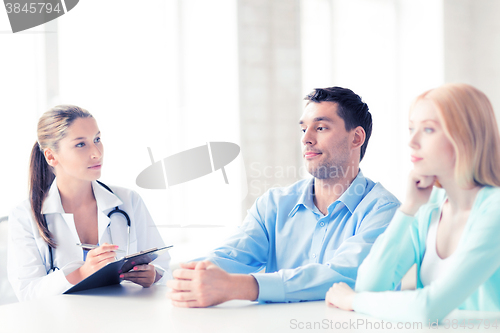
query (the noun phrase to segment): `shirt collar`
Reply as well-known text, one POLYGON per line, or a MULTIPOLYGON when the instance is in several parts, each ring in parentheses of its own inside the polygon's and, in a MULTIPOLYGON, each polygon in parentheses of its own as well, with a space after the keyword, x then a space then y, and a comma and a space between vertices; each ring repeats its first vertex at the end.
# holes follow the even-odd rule
MULTIPOLYGON (((123 203, 117 196, 106 189, 95 181, 92 181, 92 186, 94 194, 97 204, 99 210, 104 211, 120 205, 123 203)), ((57 178, 55 178, 49 190, 48 194, 43 203, 42 208, 42 214, 49 214, 56 213, 65 214, 62 204, 59 192, 57 185, 57 178)))
MULTIPOLYGON (((342 202, 348 209, 352 214, 364 196, 367 184, 366 179, 360 169, 358 174, 352 182, 347 190, 333 203, 328 207, 329 213, 331 213, 331 207, 334 207, 335 202, 342 202)), ((313 194, 314 176, 308 181, 306 182, 303 188, 302 193, 298 199, 297 203, 294 207, 289 213, 289 217, 292 217, 296 212, 301 205, 312 211, 316 210, 313 199, 313 194)))
POLYGON ((314 210, 313 191, 314 177, 311 177, 310 179, 306 181, 302 188, 301 193, 294 208, 291 210, 288 216, 291 217, 294 215, 300 206, 303 206, 312 211, 314 210))
POLYGON ((365 190, 366 192, 367 181, 360 169, 358 174, 349 187, 340 197, 338 201, 342 202, 349 210, 352 214, 364 196, 365 190))

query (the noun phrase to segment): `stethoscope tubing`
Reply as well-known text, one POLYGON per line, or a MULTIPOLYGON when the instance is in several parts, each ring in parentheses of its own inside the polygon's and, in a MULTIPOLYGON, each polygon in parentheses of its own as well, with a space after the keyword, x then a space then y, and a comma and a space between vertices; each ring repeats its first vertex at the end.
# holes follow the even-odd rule
MULTIPOLYGON (((130 233, 131 221, 127 213, 119 208, 117 205, 111 212, 109 212, 107 216, 111 219, 111 216, 116 213, 122 214, 125 218, 127 222, 127 246, 126 255, 130 254, 129 253, 130 241, 130 233)), ((111 235, 111 232, 109 232, 111 242, 113 243, 111 235)), ((108 229, 110 227, 111 221, 110 222, 108 225, 108 229)))
MULTIPOLYGON (((109 229, 109 227, 111 223, 111 216, 116 213, 120 214, 124 216, 127 222, 127 246, 126 255, 130 254, 129 253, 130 243, 130 235, 131 221, 129 216, 126 212, 122 210, 117 206, 113 209, 113 210, 109 212, 107 216, 110 220, 110 222, 107 227, 108 229, 109 234, 111 243, 113 243, 111 233, 109 229)), ((59 270, 59 268, 54 266, 53 252, 52 247, 48 244, 49 249, 50 265, 50 270, 48 271, 55 271, 56 269, 59 270)), ((96 182, 98 183, 110 192, 114 194, 113 192, 108 186, 103 183, 99 181, 96 182)), ((48 228, 47 221, 46 223, 45 215, 43 215, 44 220, 47 227, 48 228)))

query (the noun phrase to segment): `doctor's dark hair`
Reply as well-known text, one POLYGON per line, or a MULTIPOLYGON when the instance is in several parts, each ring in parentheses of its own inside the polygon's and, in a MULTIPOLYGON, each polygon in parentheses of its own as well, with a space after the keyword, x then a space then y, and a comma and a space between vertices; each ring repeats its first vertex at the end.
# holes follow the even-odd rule
POLYGON ((317 88, 303 99, 308 101, 306 106, 312 102, 316 103, 327 102, 335 102, 338 106, 337 114, 344 120, 346 131, 349 131, 359 126, 361 126, 364 130, 366 135, 365 140, 360 150, 360 161, 363 159, 372 130, 372 118, 367 104, 363 102, 360 96, 359 96, 349 89, 338 87, 331 87, 327 88, 317 88))
POLYGON ((37 129, 37 140, 32 148, 30 160, 29 179, 29 196, 32 213, 35 218, 40 235, 51 247, 56 248, 56 243, 47 227, 42 211, 43 202, 55 177, 52 167, 48 165, 44 155, 45 149, 49 148, 57 153, 59 147, 59 143, 67 134, 67 130, 76 119, 81 118, 89 118, 93 116, 86 110, 76 106, 70 105, 59 105, 45 112, 39 119, 37 129))

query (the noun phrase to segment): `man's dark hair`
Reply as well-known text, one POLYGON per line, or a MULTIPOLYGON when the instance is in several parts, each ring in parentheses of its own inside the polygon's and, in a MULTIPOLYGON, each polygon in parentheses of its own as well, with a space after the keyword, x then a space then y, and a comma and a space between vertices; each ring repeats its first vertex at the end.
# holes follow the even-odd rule
POLYGON ((308 101, 307 105, 312 102, 318 103, 325 102, 335 102, 338 106, 338 115, 344 120, 346 132, 360 126, 363 128, 366 134, 365 141, 361 147, 360 152, 360 161, 363 159, 372 129, 372 118, 367 104, 363 102, 360 96, 359 96, 349 89, 338 87, 331 87, 327 88, 317 88, 303 99, 308 101))

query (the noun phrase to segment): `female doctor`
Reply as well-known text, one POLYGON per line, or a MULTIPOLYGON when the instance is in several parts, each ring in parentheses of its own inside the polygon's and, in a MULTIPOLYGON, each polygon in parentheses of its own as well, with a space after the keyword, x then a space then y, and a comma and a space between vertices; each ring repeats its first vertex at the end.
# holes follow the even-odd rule
MULTIPOLYGON (((13 210, 9 217, 8 277, 19 300, 23 301, 62 293, 118 257, 155 247, 163 247, 164 243, 143 201, 135 191, 113 186, 109 187, 95 180, 100 178, 104 152, 97 123, 89 112, 76 106, 60 105, 46 112, 39 119, 37 133, 38 140, 32 148, 29 175, 29 198, 13 210), (82 249, 77 243, 101 245, 89 251, 82 249), (125 213, 110 213, 117 208, 125 213), (130 229, 128 233, 127 216, 130 220, 130 229)), ((170 257, 167 252, 155 260, 154 264, 137 265, 129 272, 123 273, 120 277, 146 287, 163 282, 172 277, 169 267, 170 257)))

